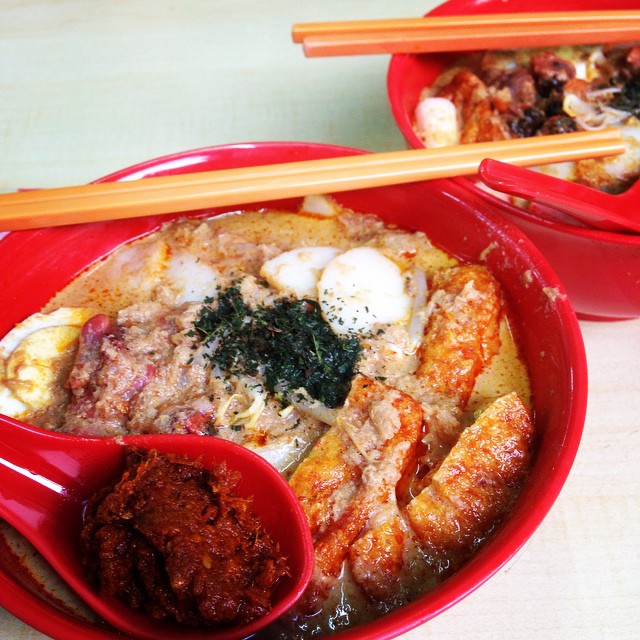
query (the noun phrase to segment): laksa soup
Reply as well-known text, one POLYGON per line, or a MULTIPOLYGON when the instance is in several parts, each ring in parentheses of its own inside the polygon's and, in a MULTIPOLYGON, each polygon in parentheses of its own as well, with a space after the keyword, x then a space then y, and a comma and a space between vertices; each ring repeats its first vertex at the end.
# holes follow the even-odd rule
POLYGON ((462 263, 434 245, 423 233, 386 226, 379 217, 352 212, 326 197, 307 197, 298 211, 263 210, 176 221, 119 249, 70 283, 41 310, 14 328, 0 341, 0 412, 48 429, 72 434, 110 437, 141 433, 187 433, 233 440, 259 453, 284 474, 304 508, 314 541, 316 567, 309 587, 297 607, 268 630, 267 638, 316 638, 368 621, 429 591, 455 572, 492 535, 517 495, 531 468, 535 440, 529 377, 511 326, 509 309, 499 283, 484 265, 462 263))

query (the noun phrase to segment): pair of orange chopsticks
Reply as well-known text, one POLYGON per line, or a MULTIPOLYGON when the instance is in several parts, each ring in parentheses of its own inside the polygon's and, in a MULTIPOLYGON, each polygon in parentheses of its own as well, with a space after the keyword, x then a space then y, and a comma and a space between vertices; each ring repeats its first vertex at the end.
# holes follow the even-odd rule
MULTIPOLYGON (((468 145, 439 149, 425 149, 356 156, 153 178, 130 182, 106 183, 0 195, 0 230, 10 230, 166 213, 265 201, 280 198, 341 191, 475 173, 481 160, 488 157, 525 166, 623 153, 624 145, 619 129, 610 129, 468 145)), ((294 41, 303 43, 307 55, 338 55, 521 47, 528 46, 640 40, 640 11, 595 11, 562 13, 532 13, 303 24, 293 26, 294 41)))
POLYGON ((609 128, 604 130, 561 134, 431 149, 419 149, 302 161, 270 165, 147 178, 133 181, 102 183, 4 194, 0 194, 0 230, 12 230, 125 218, 243 204, 321 193, 327 193, 473 174, 483 159, 488 157, 522 166, 572 160, 584 157, 598 157, 622 153, 625 149, 619 128, 609 128))
POLYGON ((379 20, 359 20, 340 22, 299 23, 292 26, 293 42, 302 44, 305 55, 309 57, 378 54, 417 53, 490 49, 503 49, 544 46, 598 44, 640 41, 640 10, 545 12, 536 13, 486 14, 379 20))

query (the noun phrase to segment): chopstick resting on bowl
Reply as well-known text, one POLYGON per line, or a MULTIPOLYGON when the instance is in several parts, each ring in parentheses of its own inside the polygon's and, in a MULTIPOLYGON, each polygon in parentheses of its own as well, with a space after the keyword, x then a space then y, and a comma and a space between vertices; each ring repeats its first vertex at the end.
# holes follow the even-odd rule
POLYGON ((587 11, 465 15, 459 16, 430 16, 419 18, 406 18, 374 20, 358 20, 339 22, 297 23, 292 26, 292 41, 301 44, 307 57, 464 51, 488 49, 506 49, 527 47, 596 44, 640 41, 640 10, 604 10, 600 11, 587 11))
POLYGON ((409 150, 372 154, 367 153, 340 157, 176 175, 150 177, 132 181, 112 182, 0 194, 0 231, 27 229, 206 209, 216 207, 245 204, 324 193, 328 193, 474 174, 484 158, 491 158, 521 166, 527 166, 620 154, 625 149, 620 130, 612 127, 596 131, 569 133, 462 145, 451 147, 409 150))

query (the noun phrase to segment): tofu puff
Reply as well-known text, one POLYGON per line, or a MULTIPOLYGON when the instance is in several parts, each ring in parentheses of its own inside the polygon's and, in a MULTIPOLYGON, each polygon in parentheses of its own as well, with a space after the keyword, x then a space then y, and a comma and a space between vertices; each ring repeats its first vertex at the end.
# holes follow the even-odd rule
POLYGON ((403 476, 415 468, 418 446, 422 430, 422 410, 420 404, 407 395, 381 382, 359 375, 354 381, 350 393, 333 426, 317 443, 292 476, 290 483, 306 512, 314 540, 316 563, 311 585, 306 595, 305 607, 312 611, 325 597, 342 569, 342 565, 350 547, 368 523, 395 502, 395 490, 403 476))
POLYGON ((349 551, 349 564, 355 581, 369 598, 389 606, 403 604, 429 585, 434 585, 457 569, 480 545, 504 515, 527 477, 533 452, 534 429, 531 417, 516 393, 512 392, 491 404, 472 425, 463 431, 457 442, 433 475, 428 485, 411 501, 391 518, 356 540, 349 551))

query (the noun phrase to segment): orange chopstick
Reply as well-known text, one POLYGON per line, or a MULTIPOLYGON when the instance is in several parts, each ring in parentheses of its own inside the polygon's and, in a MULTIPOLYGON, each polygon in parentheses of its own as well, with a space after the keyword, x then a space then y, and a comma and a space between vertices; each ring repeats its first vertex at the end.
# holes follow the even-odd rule
POLYGON ((486 14, 378 20, 359 20, 340 22, 299 23, 292 26, 292 41, 302 44, 305 55, 309 57, 375 54, 415 53, 569 45, 632 42, 640 40, 640 10, 614 10, 610 11, 592 11, 486 14))
POLYGON ((619 154, 625 150, 620 130, 612 127, 598 131, 571 133, 464 145, 433 149, 422 149, 358 155, 170 176, 154 177, 133 181, 102 183, 4 194, 0 195, 0 231, 15 230, 188 211, 233 205, 239 205, 314 194, 337 192, 424 180, 474 174, 483 158, 491 158, 524 166, 619 154))

